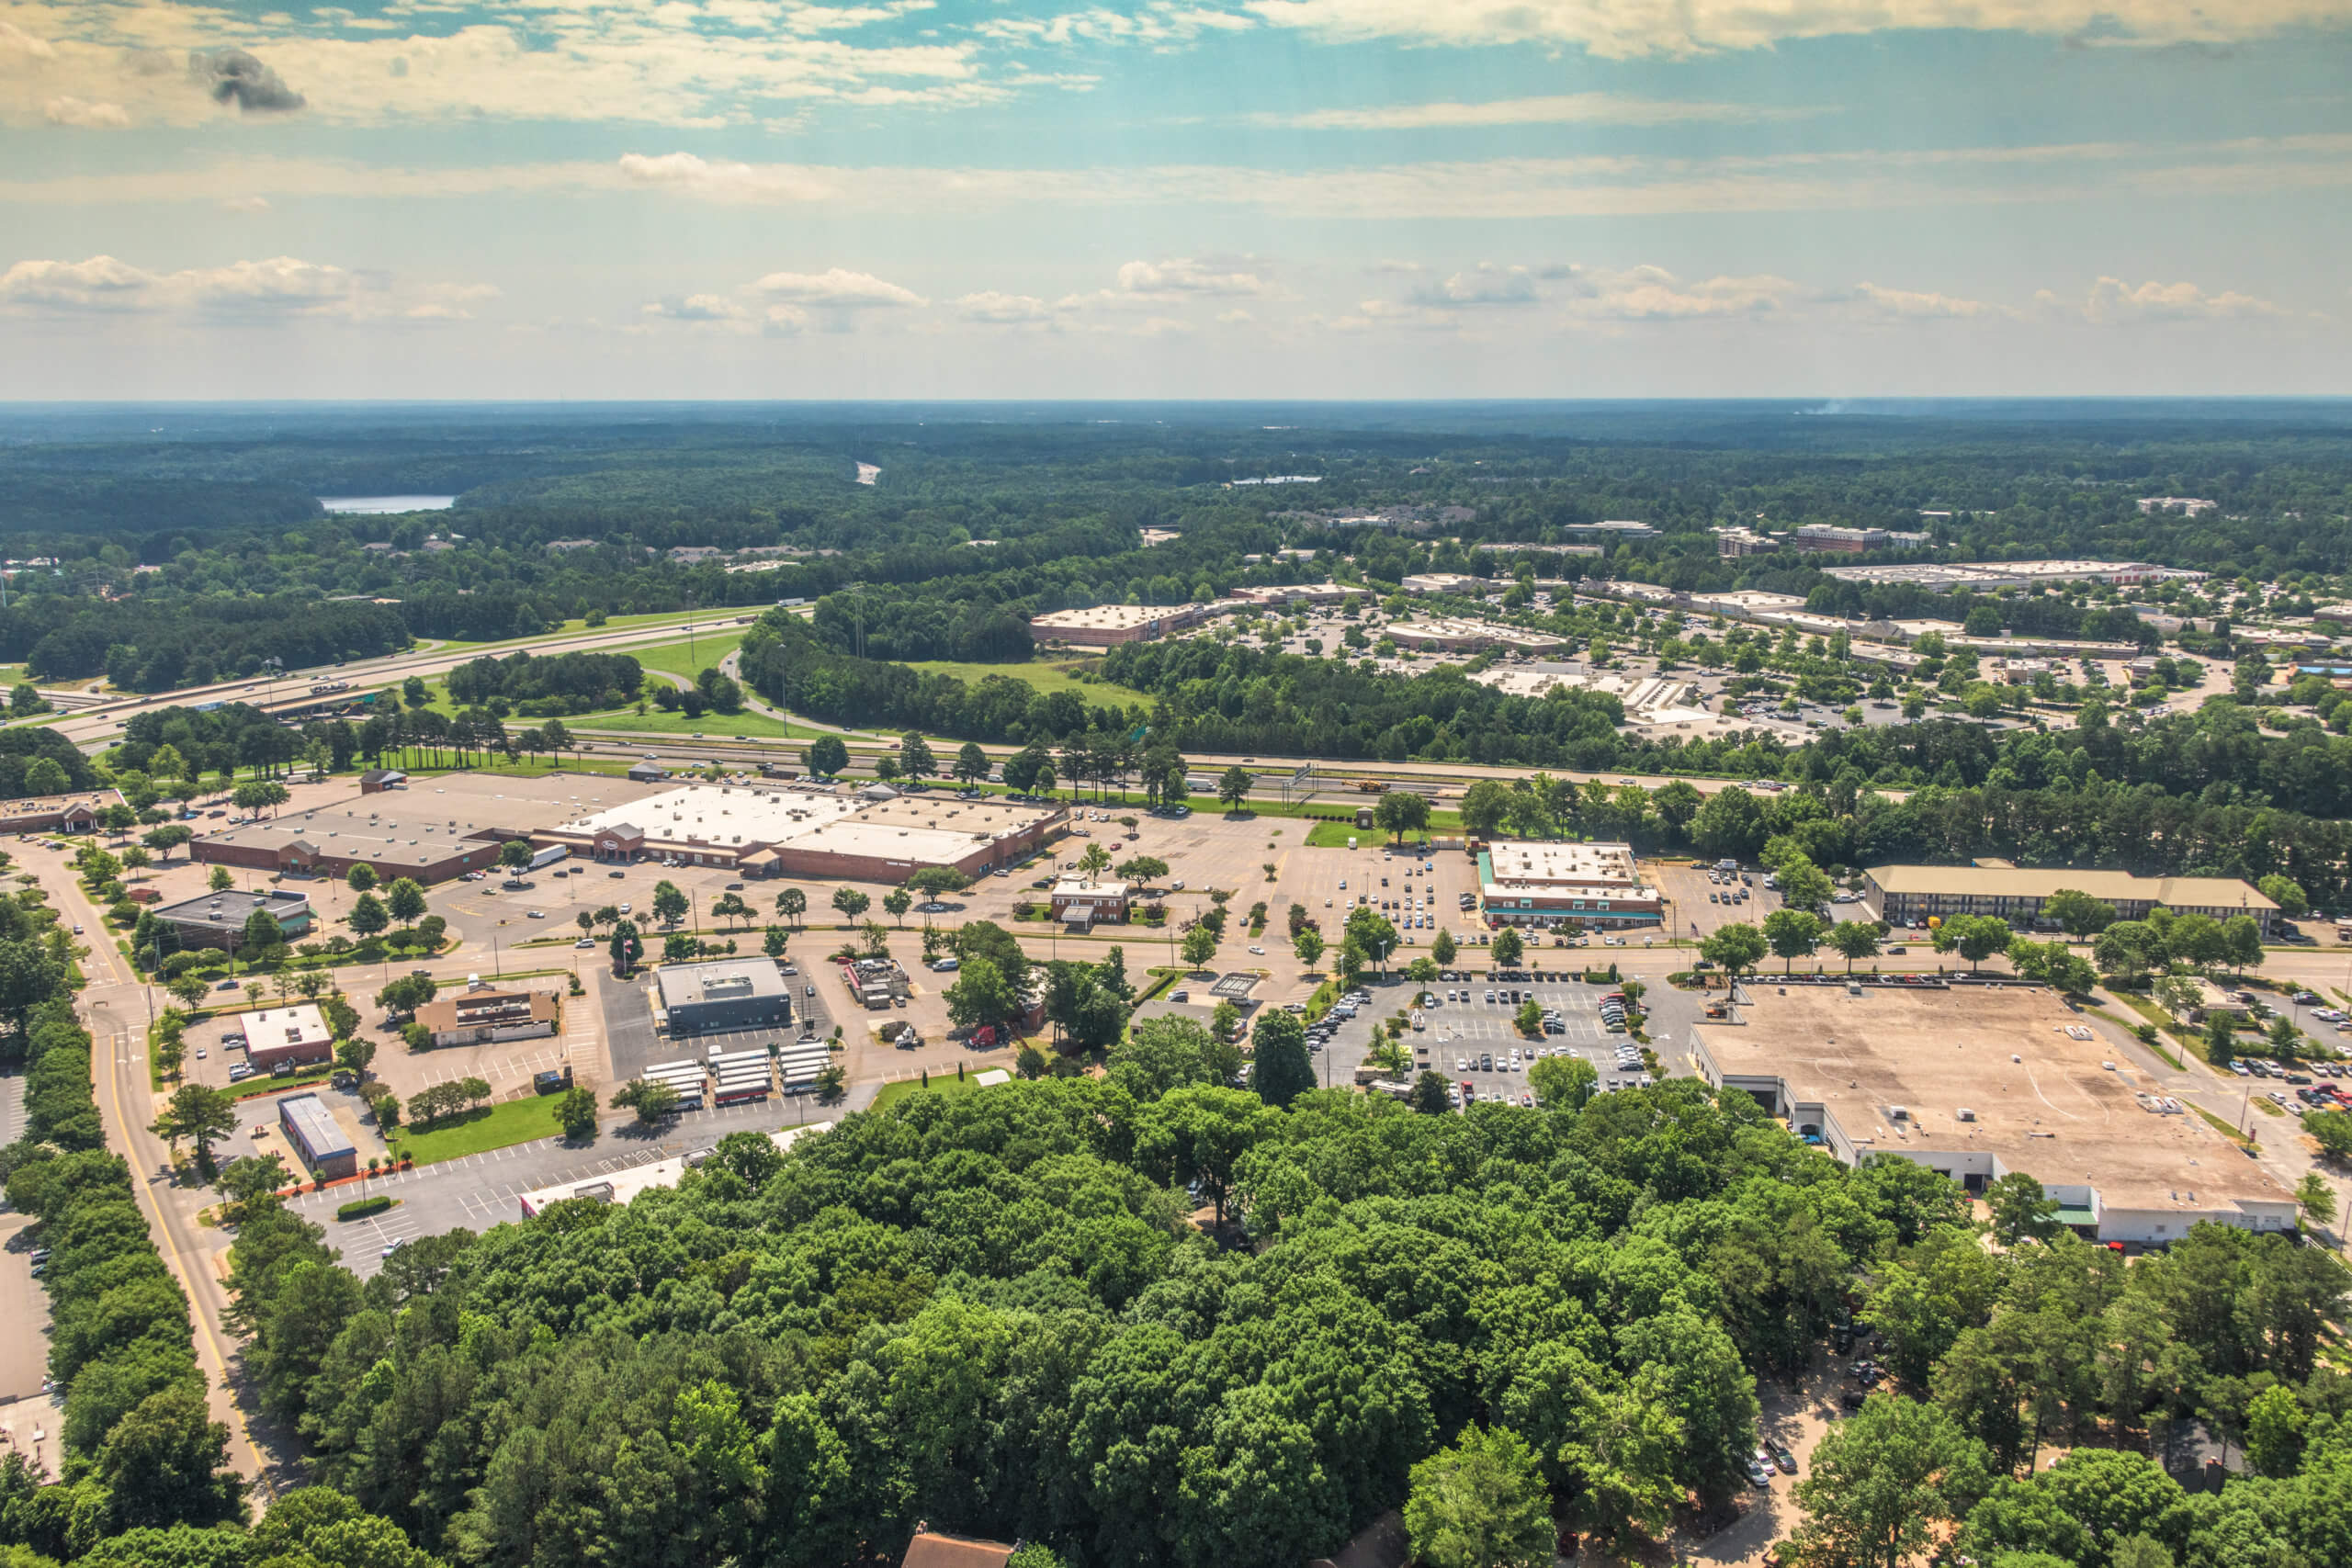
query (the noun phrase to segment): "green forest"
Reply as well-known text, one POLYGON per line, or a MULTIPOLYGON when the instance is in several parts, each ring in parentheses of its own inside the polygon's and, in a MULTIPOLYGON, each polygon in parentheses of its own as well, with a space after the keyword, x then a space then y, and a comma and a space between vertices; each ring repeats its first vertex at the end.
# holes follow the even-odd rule
POLYGON ((1329 1090, 1273 1103, 1216 1083, 1206 1032, 1177 1023, 1114 1055, 1111 1076, 905 1100, 779 1155, 758 1135, 735 1135, 680 1187, 616 1208, 577 1200, 531 1223, 413 1242, 363 1285, 315 1227, 264 1195, 243 1200, 231 1281, 259 1397, 310 1442, 322 1523, 292 1556, 276 1506, 253 1531, 187 1376, 185 1305, 119 1239, 141 1237, 114 1157, 96 1149, 11 1150, 10 1201, 43 1217, 68 1276, 53 1365, 72 1382, 73 1472, 49 1480, 0 1462, 0 1537, 47 1557, 100 1562, 616 1564, 845 1564, 892 1552, 916 1523, 1044 1545, 1069 1565, 1293 1564, 1337 1547, 1381 1510, 1460 1507, 1451 1472, 1476 1461, 1480 1519, 1628 1544, 1739 1490, 1756 1438, 1757 1383, 1795 1371, 1840 1322, 1875 1329, 1902 1391, 1878 1393, 1820 1448, 1800 1488, 1813 1522, 1793 1548, 1818 1564, 1891 1563, 1946 1529, 1981 1562, 2341 1564, 2352 1519, 2352 1382, 2317 1355, 2346 1291, 2332 1258, 2216 1226, 2134 1266, 2058 1230, 2030 1180, 1993 1194, 1998 1249, 1987 1250, 1949 1181, 1898 1157, 1848 1170, 1733 1094, 1714 1100, 1697 1083, 1449 1117, 1329 1090), (2187 1422, 2244 1447, 2255 1472, 2219 1493, 2186 1491, 2147 1456, 2187 1422), (1214 1190, 1236 1218, 1229 1235, 1186 1221, 1214 1190))

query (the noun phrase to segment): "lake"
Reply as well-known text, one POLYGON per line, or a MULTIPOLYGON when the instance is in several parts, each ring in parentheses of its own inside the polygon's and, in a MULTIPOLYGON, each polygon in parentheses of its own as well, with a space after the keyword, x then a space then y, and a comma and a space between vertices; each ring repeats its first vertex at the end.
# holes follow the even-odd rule
POLYGON ((457 498, 453 495, 384 495, 377 496, 316 497, 323 509, 332 513, 362 514, 384 514, 451 509, 457 498))

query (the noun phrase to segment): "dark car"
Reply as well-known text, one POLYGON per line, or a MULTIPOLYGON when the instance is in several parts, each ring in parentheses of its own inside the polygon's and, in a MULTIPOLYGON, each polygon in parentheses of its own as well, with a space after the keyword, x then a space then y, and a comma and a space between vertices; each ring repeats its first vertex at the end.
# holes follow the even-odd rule
POLYGON ((1840 1404, 1848 1410, 1860 1410, 1866 1403, 1866 1397, 1863 1393, 1852 1391, 1847 1391, 1840 1395, 1840 1404))
POLYGON ((1768 1442, 1764 1445, 1776 1466, 1783 1472, 1793 1475, 1797 1472, 1797 1465, 1792 1451, 1784 1444, 1775 1440, 1768 1442))

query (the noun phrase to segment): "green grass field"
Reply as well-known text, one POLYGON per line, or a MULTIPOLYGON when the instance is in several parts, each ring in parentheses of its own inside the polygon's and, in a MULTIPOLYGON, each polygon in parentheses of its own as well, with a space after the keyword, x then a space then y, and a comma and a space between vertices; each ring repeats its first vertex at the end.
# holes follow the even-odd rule
MULTIPOLYGON (((967 1066, 967 1076, 959 1078, 951 1074, 934 1072, 927 1088, 918 1077, 887 1084, 877 1094, 871 1109, 877 1110, 914 1095, 928 1093, 956 1093, 971 1091, 978 1087, 973 1080, 978 1072, 989 1069, 985 1066, 975 1067, 967 1066)), ((1009 1062, 989 1064, 1010 1070, 1009 1062)))
POLYGON ((714 626, 709 636, 697 634, 694 638, 616 650, 635 658, 643 669, 676 674, 691 682, 703 669, 718 667, 722 660, 740 647, 745 628, 714 626))
POLYGON ((729 739, 738 735, 763 739, 811 739, 822 731, 747 712, 731 715, 710 712, 692 720, 682 714, 650 707, 642 716, 630 709, 576 716, 564 719, 568 728, 580 732, 609 731, 684 737, 700 733, 707 739, 729 739))
POLYGON ((396 1153, 409 1156, 421 1166, 556 1135, 560 1131, 555 1113, 559 1097, 549 1095, 503 1102, 443 1122, 426 1132, 401 1128, 395 1131, 392 1141, 396 1153))
POLYGON ((1099 681, 1079 682, 1069 671, 1074 661, 1065 660, 1058 662, 1039 661, 999 664, 940 660, 911 661, 908 667, 925 672, 951 675, 975 684, 989 675, 1001 675, 1022 681, 1045 694, 1069 689, 1094 706, 1124 706, 1130 704, 1149 704, 1149 698, 1131 688, 1099 681))

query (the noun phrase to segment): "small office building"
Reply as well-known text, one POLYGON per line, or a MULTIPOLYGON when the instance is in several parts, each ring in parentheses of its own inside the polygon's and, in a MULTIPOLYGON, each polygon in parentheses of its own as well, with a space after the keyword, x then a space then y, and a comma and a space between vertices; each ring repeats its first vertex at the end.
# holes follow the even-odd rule
POLYGON ((281 889, 254 892, 229 889, 160 907, 153 911, 157 919, 174 926, 182 949, 218 948, 233 953, 242 945, 248 920, 257 911, 269 912, 288 942, 298 940, 311 932, 314 919, 307 894, 281 889))
POLYGON ((1125 881, 1095 882, 1075 876, 1057 881, 1050 892, 1051 914, 1056 921, 1081 926, 1125 921, 1129 917, 1131 888, 1125 881))
POLYGON ((286 1096, 279 1103, 279 1126, 291 1146, 318 1179, 330 1179, 355 1175, 357 1168, 357 1149, 337 1123, 331 1111, 314 1092, 286 1096))
POLYGON ((246 1015, 243 1021, 248 1064, 259 1071, 273 1072, 281 1067, 320 1065, 332 1059, 334 1048, 333 1037, 318 1005, 307 1003, 270 1009, 246 1015))
POLYGON ((663 965, 657 973, 656 1025, 679 1034, 784 1026, 790 1017, 790 988, 775 959, 757 956, 676 965, 663 965))

